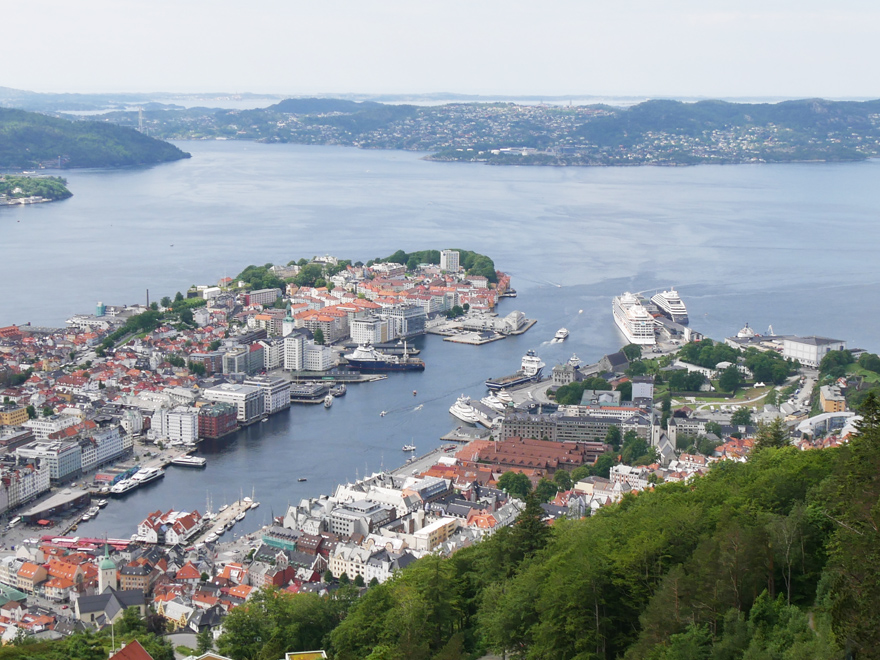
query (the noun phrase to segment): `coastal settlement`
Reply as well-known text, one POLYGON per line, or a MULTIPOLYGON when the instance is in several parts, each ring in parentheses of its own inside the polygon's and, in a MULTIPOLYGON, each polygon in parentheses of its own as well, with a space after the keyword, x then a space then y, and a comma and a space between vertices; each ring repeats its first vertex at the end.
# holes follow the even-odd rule
POLYGON ((147 456, 146 442, 179 456, 195 447, 200 438, 222 436, 290 406, 300 393, 272 369, 300 376, 341 373, 345 350, 328 345, 394 343, 471 311, 457 331, 506 334, 523 329, 523 315, 492 316, 500 295, 510 294, 509 277, 496 271, 495 282, 461 272, 449 250, 442 264, 410 267, 394 262, 342 266, 330 256, 276 270, 275 276, 296 277, 313 264, 330 282, 254 289, 231 279, 195 289, 173 301, 129 307, 96 306, 95 314, 72 317, 64 330, 14 325, 0 330, 2 480, 0 506, 8 521, 4 541, 15 546, 0 562, 0 584, 7 600, 0 626, 6 642, 17 635, 106 626, 132 607, 145 614, 148 606, 165 619, 168 630, 218 631, 227 612, 248 601, 261 587, 274 586, 295 593, 328 593, 350 579, 359 585, 380 583, 428 553, 449 554, 514 522, 531 490, 540 496, 545 520, 582 517, 663 481, 688 481, 720 460, 744 460, 756 439, 769 431, 805 449, 845 442, 858 419, 849 406, 880 378, 880 358, 830 338, 759 335, 747 327, 721 344, 695 335, 687 342, 659 321, 651 322, 651 354, 634 342, 588 366, 574 359, 513 389, 498 424, 485 431, 460 427, 444 438, 451 443, 392 470, 338 486, 332 494, 301 500, 259 532, 225 543, 220 537, 258 503, 248 497, 218 511, 155 511, 140 523, 130 539, 97 539, 65 534, 102 493, 161 465, 131 465, 134 451, 147 456), (73 488, 71 481, 92 479, 88 488, 73 488), (175 309, 178 321, 156 316, 175 309), (146 315, 153 328, 131 322, 146 315), (112 468, 124 459, 128 469, 112 468))

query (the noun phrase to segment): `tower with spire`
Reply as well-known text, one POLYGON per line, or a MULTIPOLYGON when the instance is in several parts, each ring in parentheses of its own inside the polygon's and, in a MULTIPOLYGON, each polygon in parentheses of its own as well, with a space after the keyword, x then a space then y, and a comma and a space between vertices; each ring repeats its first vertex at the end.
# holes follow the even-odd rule
POLYGON ((110 586, 114 591, 118 589, 117 566, 109 557, 109 546, 106 542, 104 556, 99 564, 98 587, 98 592, 103 593, 110 586))
POLYGON ((295 329, 295 321, 291 314, 291 305, 289 301, 286 308, 286 315, 282 322, 282 336, 285 337, 292 333, 295 329))

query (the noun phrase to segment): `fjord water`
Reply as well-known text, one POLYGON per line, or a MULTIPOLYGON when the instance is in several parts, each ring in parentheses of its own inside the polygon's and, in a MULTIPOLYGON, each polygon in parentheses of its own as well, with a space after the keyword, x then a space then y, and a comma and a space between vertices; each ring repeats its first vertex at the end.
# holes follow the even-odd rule
POLYGON ((439 445, 438 437, 457 424, 447 410, 461 392, 481 397, 485 378, 513 372, 527 348, 534 348, 550 367, 575 353, 588 362, 621 346, 609 312, 613 294, 677 286, 689 308, 693 328, 720 339, 748 323, 762 332, 771 324, 777 333, 830 335, 877 352, 880 163, 604 168, 495 167, 423 161, 419 153, 231 142, 179 142, 193 158, 152 168, 63 172, 75 197, 58 203, 0 210, 1 275, 4 285, 0 322, 58 326, 74 312, 90 312, 98 300, 111 304, 142 302, 149 287, 151 300, 241 271, 247 264, 279 263, 325 253, 364 261, 402 250, 460 247, 492 255, 497 267, 511 273, 519 298, 502 302, 501 313, 519 308, 540 322, 525 335, 482 347, 458 346, 430 336, 417 341, 428 368, 422 373, 392 374, 387 381, 354 387, 331 407, 296 407, 223 441, 203 446, 209 467, 200 472, 169 467, 166 478, 142 488, 80 528, 86 534, 128 535, 148 510, 204 507, 208 492, 216 507, 254 489, 262 505, 237 530, 250 531, 304 496, 330 492, 335 483, 403 462, 402 445, 412 441, 420 451, 439 445), (567 343, 550 346, 553 333, 563 325, 572 332, 567 343))

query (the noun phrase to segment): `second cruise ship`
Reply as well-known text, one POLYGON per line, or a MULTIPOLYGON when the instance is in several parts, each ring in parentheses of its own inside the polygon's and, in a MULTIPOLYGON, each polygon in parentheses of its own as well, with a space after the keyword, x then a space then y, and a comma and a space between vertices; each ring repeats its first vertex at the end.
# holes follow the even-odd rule
POLYGON ((687 310, 678 293, 674 288, 657 293, 650 299, 658 308, 662 313, 676 323, 683 325, 687 325, 689 320, 687 310))

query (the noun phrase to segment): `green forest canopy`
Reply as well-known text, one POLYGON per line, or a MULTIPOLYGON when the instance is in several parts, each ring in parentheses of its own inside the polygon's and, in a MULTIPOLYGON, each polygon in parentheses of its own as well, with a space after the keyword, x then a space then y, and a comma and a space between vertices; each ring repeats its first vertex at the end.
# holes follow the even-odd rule
MULTIPOLYGON (((459 254, 459 265, 470 275, 486 277, 489 282, 497 283, 497 277, 493 260, 487 256, 469 250, 455 249, 459 254)), ((439 265, 440 261, 440 250, 425 250, 408 253, 403 250, 399 250, 387 257, 374 259, 371 263, 388 262, 398 263, 406 265, 408 270, 414 270, 418 264, 423 263, 439 265)))
POLYGON ((120 127, 114 124, 91 121, 73 121, 15 109, 0 108, 0 168, 32 168, 46 162, 57 164, 60 158, 62 167, 113 167, 159 163, 187 158, 191 155, 169 143, 149 137, 131 128, 120 127))
POLYGON ((55 200, 63 199, 73 196, 66 186, 66 180, 59 177, 40 177, 5 175, 0 175, 0 195, 4 194, 11 198, 38 196, 48 199, 55 200))

